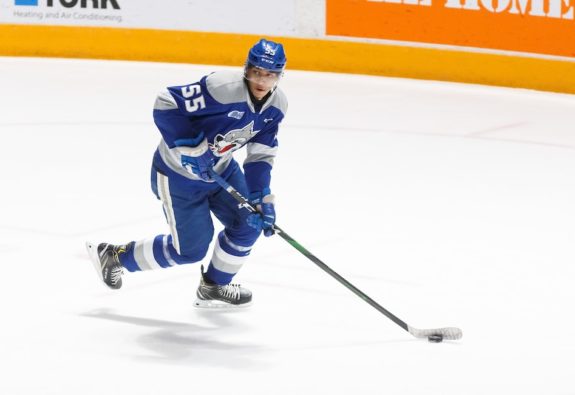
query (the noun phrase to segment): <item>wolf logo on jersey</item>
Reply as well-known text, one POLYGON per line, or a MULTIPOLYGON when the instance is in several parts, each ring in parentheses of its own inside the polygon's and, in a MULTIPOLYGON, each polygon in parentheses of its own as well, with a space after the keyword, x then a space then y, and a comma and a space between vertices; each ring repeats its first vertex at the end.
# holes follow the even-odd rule
POLYGON ((242 146, 260 131, 259 130, 253 131, 254 121, 253 121, 241 129, 235 129, 230 131, 224 135, 221 134, 217 134, 214 139, 214 143, 210 144, 210 148, 215 156, 220 157, 229 152, 233 152, 242 146))

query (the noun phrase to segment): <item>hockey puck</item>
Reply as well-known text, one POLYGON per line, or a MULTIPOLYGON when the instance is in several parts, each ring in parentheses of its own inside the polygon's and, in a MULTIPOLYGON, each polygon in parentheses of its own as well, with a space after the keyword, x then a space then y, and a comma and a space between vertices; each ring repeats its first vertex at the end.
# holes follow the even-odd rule
POLYGON ((428 336, 428 341, 434 343, 439 343, 443 341, 443 335, 439 334, 435 334, 428 336))

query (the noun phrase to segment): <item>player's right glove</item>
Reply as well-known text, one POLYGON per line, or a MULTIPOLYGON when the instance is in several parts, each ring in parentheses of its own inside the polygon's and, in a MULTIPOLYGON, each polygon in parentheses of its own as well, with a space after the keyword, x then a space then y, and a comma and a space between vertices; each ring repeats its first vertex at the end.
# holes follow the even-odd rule
POLYGON ((248 225, 259 231, 263 230, 264 236, 268 237, 273 235, 275 232, 273 227, 275 223, 276 216, 275 212, 274 199, 275 201, 274 195, 271 195, 269 189, 265 189, 267 191, 250 194, 250 202, 258 211, 258 212, 250 214, 247 219, 248 225))
POLYGON ((207 140, 201 132, 200 135, 194 139, 181 139, 174 142, 181 157, 181 164, 189 172, 196 175, 205 181, 213 181, 210 175, 210 171, 213 167, 215 163, 215 158, 208 145, 207 140))

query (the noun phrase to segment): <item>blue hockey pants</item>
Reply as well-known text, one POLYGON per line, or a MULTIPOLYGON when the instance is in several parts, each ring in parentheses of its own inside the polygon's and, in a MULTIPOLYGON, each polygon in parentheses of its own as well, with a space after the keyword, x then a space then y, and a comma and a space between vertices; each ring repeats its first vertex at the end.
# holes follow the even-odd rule
MULTIPOLYGON (((162 200, 164 213, 170 229, 170 234, 161 234, 149 239, 134 242, 133 248, 121 256, 121 262, 128 271, 150 270, 197 262, 205 257, 214 235, 214 228, 211 213, 224 225, 224 230, 220 232, 216 240, 210 263, 206 272, 207 277, 218 284, 228 284, 243 265, 253 246, 259 236, 259 232, 247 225, 246 219, 249 214, 247 210, 238 208, 238 204, 229 193, 215 183, 187 180, 180 176, 169 177, 159 172, 153 166, 151 178, 152 189, 158 199, 162 200)), ((245 177, 238 166, 227 178, 228 182, 244 196, 248 194, 245 177)))

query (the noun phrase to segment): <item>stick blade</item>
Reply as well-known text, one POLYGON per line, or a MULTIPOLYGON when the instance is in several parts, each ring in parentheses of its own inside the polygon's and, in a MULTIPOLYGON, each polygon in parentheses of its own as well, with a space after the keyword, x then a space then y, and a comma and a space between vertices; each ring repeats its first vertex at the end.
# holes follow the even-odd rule
POLYGON ((427 338, 433 335, 440 335, 446 340, 458 340, 462 338, 463 334, 461 329, 454 327, 449 327, 433 329, 419 329, 411 327, 408 327, 408 332, 412 334, 415 338, 427 338))

